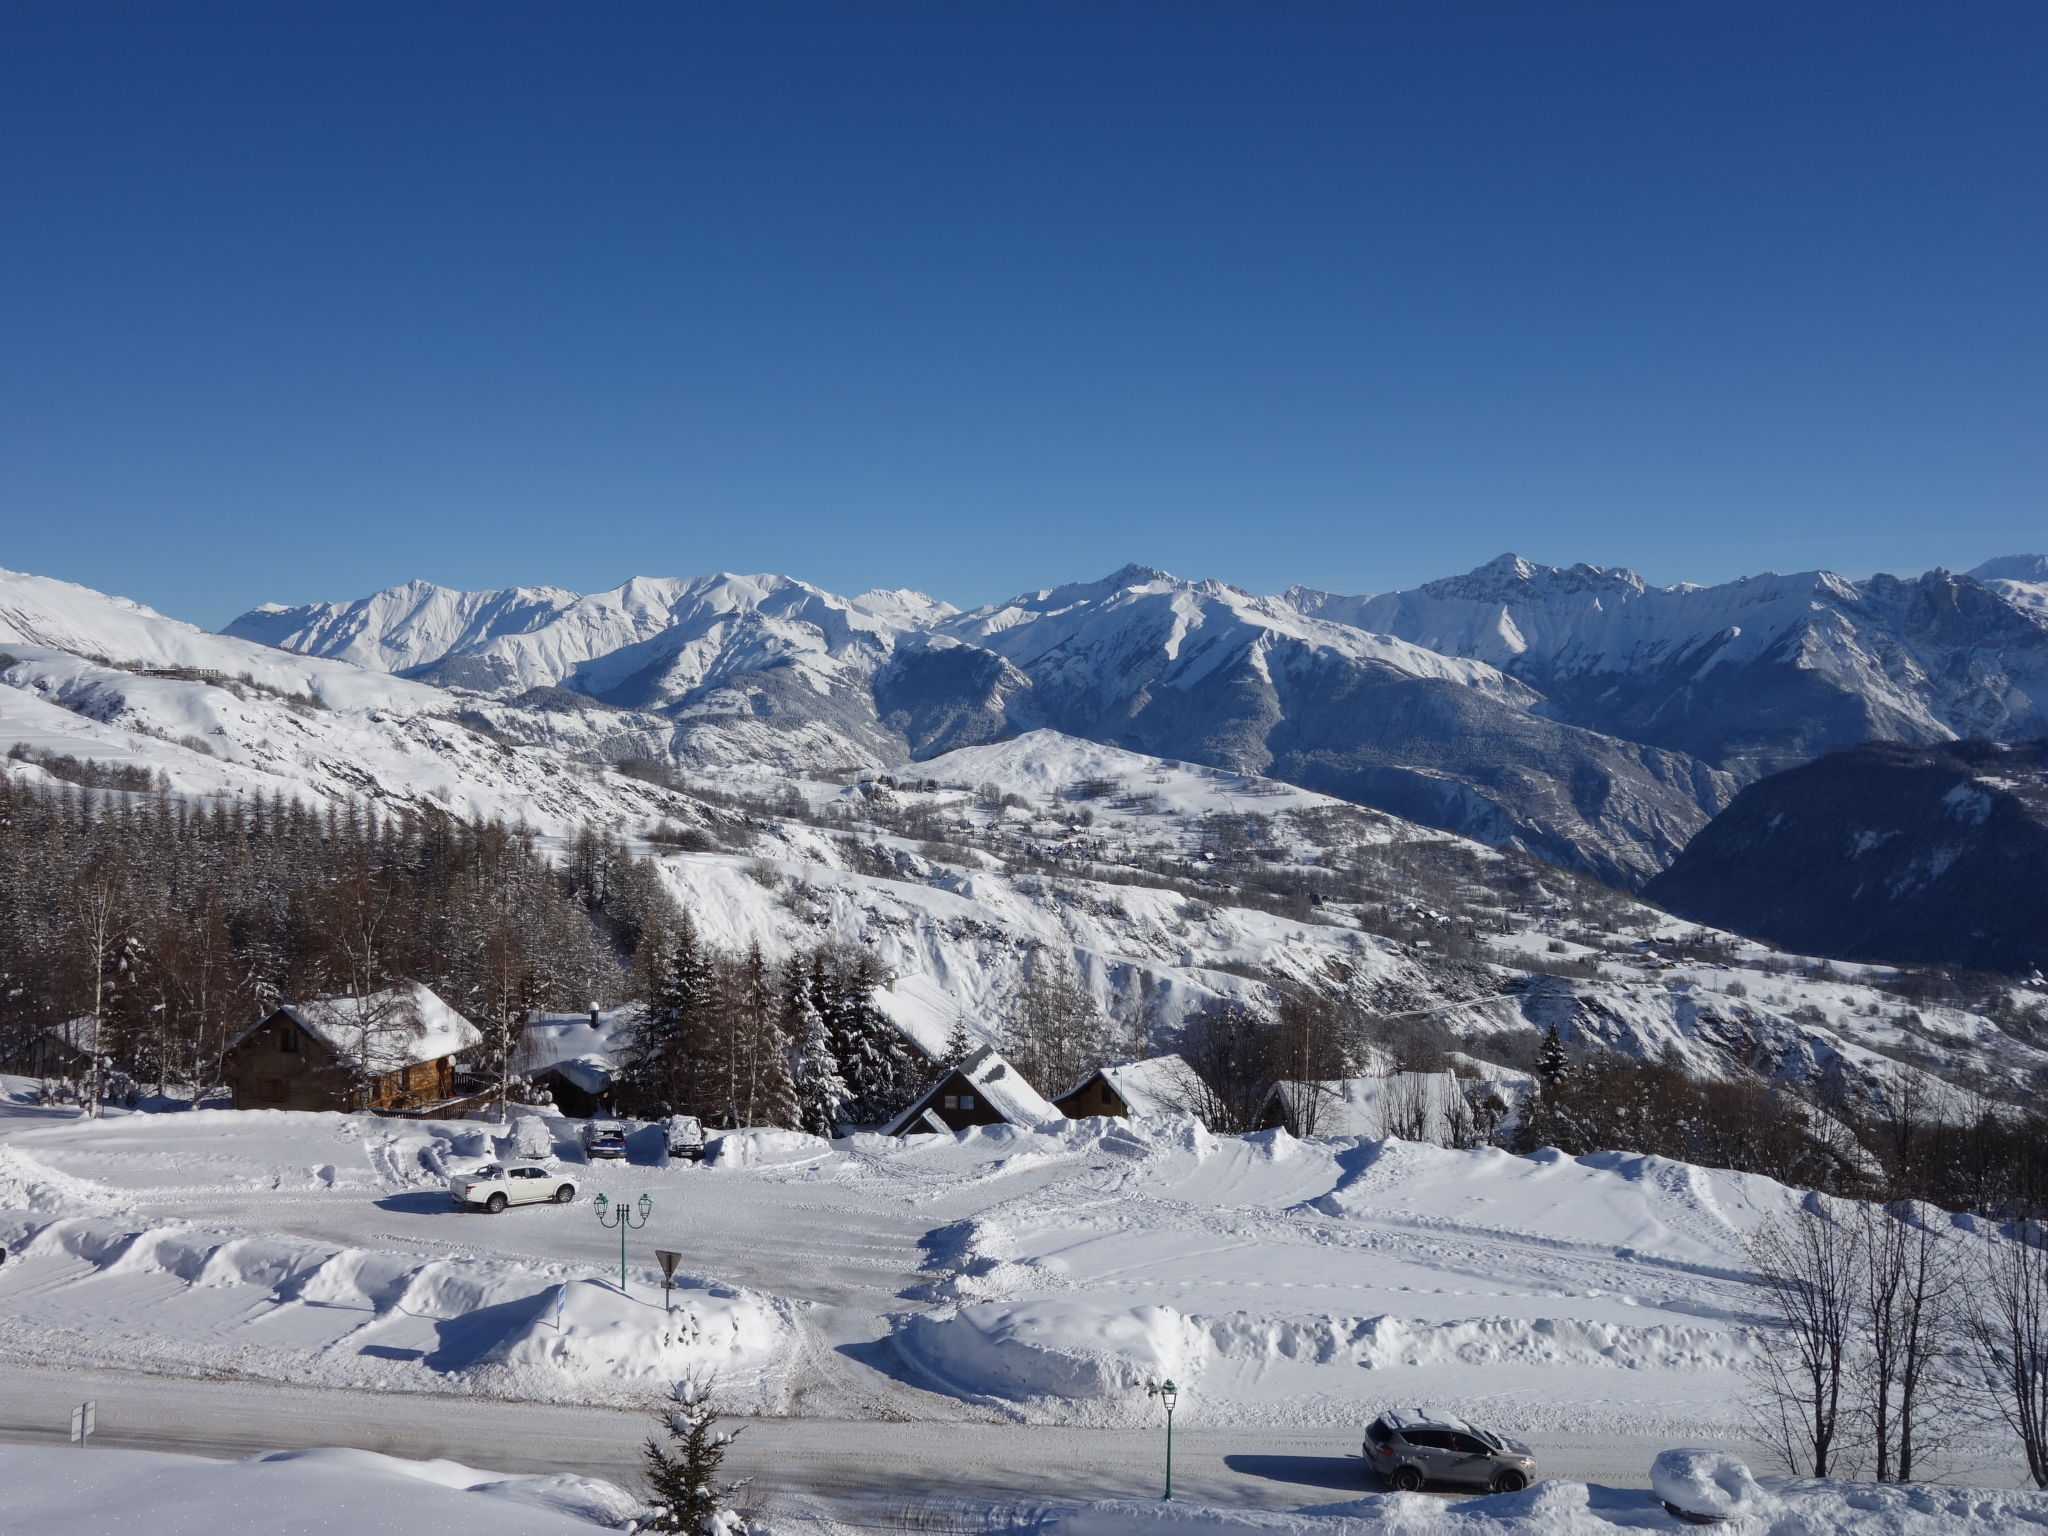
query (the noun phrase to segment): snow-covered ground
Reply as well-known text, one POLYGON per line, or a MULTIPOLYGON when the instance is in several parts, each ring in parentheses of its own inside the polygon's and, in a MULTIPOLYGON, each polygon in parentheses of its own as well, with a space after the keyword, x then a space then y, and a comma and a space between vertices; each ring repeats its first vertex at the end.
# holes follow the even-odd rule
POLYGON ((605 1482, 567 1475, 509 1477, 444 1461, 421 1461, 351 1449, 290 1450, 231 1462, 134 1450, 62 1450, 0 1444, 0 1526, 15 1536, 193 1536, 439 1536, 454 1529, 486 1528, 498 1536, 588 1536, 595 1524, 615 1528, 641 1511, 640 1500, 605 1482))
POLYGON ((1429 1401, 1533 1438, 1546 1430, 1733 1437, 1753 1299, 1743 1275, 1743 1234, 1797 1195, 1767 1180, 1645 1158, 1453 1151, 1398 1141, 1213 1136, 1190 1121, 1086 1121, 899 1140, 866 1136, 830 1145, 780 1132, 728 1135, 705 1166, 666 1165, 648 1137, 639 1163, 582 1168, 568 1122, 556 1123, 558 1152, 585 1183, 577 1204, 517 1209, 495 1218, 448 1209, 445 1174, 494 1155, 489 1127, 299 1113, 211 1111, 87 1120, 17 1109, 0 1117, 0 1348, 14 1360, 325 1383, 345 1387, 628 1405, 687 1370, 714 1370, 737 1411, 1110 1425, 1150 1423, 1149 1384, 1174 1378, 1185 1424, 1357 1427, 1380 1405, 1429 1401), (618 1235, 592 1217, 594 1193, 653 1200, 652 1220, 628 1242, 628 1294, 617 1292, 618 1235), (652 1248, 679 1248, 685 1284, 664 1310, 652 1248))
MULTIPOLYGON (((643 1508, 633 1494, 613 1483, 570 1473, 503 1475, 447 1460, 421 1460, 351 1449, 315 1448, 220 1460, 159 1452, 0 1444, 0 1515, 12 1536, 126 1536, 144 1528, 160 1536, 437 1536, 449 1530, 483 1528, 510 1536, 567 1536, 626 1525, 643 1508)), ((801 1497, 751 1490, 743 1498, 755 1536, 843 1536, 876 1529, 984 1531, 1036 1536, 1612 1536, 1615 1532, 1688 1530, 1651 1491, 1552 1479, 1525 1492, 1449 1502, 1425 1495, 1378 1494, 1280 1511, 1179 1500, 1123 1498, 1084 1502, 1054 1493, 1026 1502, 936 1497, 912 1488, 892 1503, 844 1509, 801 1497)), ((1957 1487, 1891 1486, 1741 1476, 1745 1494, 1729 1530, 1745 1536, 2016 1536, 2048 1528, 2048 1495, 1957 1487)))

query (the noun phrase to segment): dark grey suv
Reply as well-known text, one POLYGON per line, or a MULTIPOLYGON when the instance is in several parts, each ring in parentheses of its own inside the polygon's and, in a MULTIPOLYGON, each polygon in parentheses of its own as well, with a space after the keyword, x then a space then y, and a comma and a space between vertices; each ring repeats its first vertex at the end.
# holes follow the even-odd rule
POLYGON ((1367 1430, 1363 1449, 1366 1463, 1395 1488, 1412 1492, 1427 1482, 1456 1483, 1505 1493, 1523 1488, 1536 1479, 1536 1462, 1529 1448, 1517 1440, 1478 1428, 1454 1417, 1412 1410, 1387 1411, 1374 1421, 1367 1430))

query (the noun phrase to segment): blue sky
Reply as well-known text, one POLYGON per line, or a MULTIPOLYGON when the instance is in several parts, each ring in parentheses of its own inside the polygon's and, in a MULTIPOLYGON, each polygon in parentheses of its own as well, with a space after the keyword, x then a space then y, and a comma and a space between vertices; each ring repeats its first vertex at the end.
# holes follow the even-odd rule
POLYGON ((417 576, 455 585, 609 586, 631 574, 780 569, 840 590, 911 584, 966 604, 1139 561, 1249 586, 1385 590, 1498 555, 1632 565, 1658 580, 1716 580, 1759 569, 1913 570, 2046 546, 2048 93, 2039 88, 2048 9, 2036 4, 1424 1, 738 4, 94 3, 9 7, 0 42, 0 564, 76 579, 214 625, 256 601, 344 597, 417 576))

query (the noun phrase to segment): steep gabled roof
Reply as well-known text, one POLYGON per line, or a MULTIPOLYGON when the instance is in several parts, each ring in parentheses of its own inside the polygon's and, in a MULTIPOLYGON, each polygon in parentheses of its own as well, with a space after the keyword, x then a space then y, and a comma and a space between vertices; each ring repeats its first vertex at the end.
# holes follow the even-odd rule
POLYGON ((1002 1120, 1013 1125, 1027 1127, 1066 1120, 1061 1111, 1033 1088, 1016 1069, 997 1054, 992 1046, 982 1045, 882 1128, 882 1134, 899 1135, 910 1125, 921 1119, 943 1087, 956 1076, 964 1078, 1002 1120))
POLYGON ((280 1012, 328 1048, 346 1068, 364 1067, 379 1076, 470 1050, 482 1042, 481 1031, 424 985, 416 983, 361 997, 334 997, 284 1004, 243 1031, 227 1048, 233 1050, 280 1012))
POLYGON ((1191 1114, 1195 1086, 1193 1070, 1175 1053, 1108 1067, 1087 1074, 1055 1098, 1064 1099, 1083 1088, 1098 1075, 1106 1081, 1133 1116, 1191 1114))

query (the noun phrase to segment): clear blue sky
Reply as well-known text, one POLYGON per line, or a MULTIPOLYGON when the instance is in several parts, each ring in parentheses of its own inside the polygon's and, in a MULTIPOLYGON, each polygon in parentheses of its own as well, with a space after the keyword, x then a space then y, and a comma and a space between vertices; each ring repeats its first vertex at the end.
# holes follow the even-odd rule
POLYGON ((452 585, 608 586, 631 574, 780 569, 841 590, 904 583, 966 604, 1139 561, 1252 586, 1379 590, 1467 568, 1510 547, 1535 559, 1633 565, 1656 580, 1715 580, 1758 569, 1914 570, 2048 545, 2048 5, 2008 2, 1298 0, 534 3, 68 2, 8 6, 0 38, 0 564, 76 579, 214 625, 256 601, 348 596, 418 575, 452 585))

